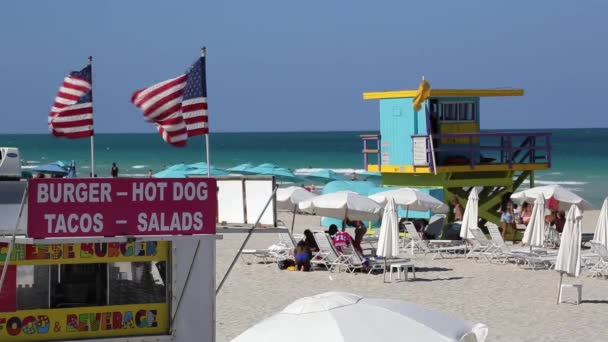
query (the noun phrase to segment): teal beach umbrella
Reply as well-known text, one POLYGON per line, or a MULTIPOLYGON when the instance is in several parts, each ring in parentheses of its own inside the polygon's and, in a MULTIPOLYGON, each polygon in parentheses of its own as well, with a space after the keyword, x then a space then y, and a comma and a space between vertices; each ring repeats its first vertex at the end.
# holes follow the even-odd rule
POLYGON ((333 171, 328 169, 324 169, 315 172, 304 177, 307 179, 316 182, 322 183, 326 183, 334 181, 343 181, 348 180, 344 176, 333 171))
POLYGON ((156 178, 185 178, 186 176, 186 172, 191 170, 193 169, 183 163, 179 164, 176 164, 171 166, 166 169, 154 174, 153 177, 156 178))
POLYGON ((256 174, 249 171, 254 168, 254 165, 249 163, 243 163, 245 164, 241 164, 228 169, 226 170, 233 173, 248 175, 249 174, 256 174))

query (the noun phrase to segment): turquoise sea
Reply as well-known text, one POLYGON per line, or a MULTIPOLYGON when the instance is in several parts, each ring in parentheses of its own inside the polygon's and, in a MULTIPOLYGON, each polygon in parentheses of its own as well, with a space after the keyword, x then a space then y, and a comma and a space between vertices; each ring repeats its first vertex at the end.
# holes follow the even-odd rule
MULTIPOLYGON (((377 132, 298 132, 276 133, 212 133, 211 138, 211 162, 217 167, 226 168, 247 162, 256 164, 268 162, 292 169, 320 168, 345 169, 361 169, 363 160, 361 152, 362 143, 358 135, 377 132)), ((537 173, 537 185, 550 184, 560 184, 577 192, 599 208, 604 197, 608 196, 608 178, 605 173, 608 168, 608 129, 573 129, 569 130, 553 130, 553 164, 550 170, 537 173)), ((174 148, 164 143, 157 134, 96 134, 95 142, 96 173, 100 176, 108 176, 112 162, 116 162, 122 175, 144 175, 150 169, 156 172, 167 166, 180 162, 191 163, 204 161, 204 138, 199 136, 190 140, 186 148, 174 148)), ((20 148, 22 158, 32 163, 46 163, 58 160, 75 160, 80 175, 88 175, 90 171, 89 139, 69 140, 56 138, 48 134, 34 135, 0 135, 0 146, 12 146, 20 148)))

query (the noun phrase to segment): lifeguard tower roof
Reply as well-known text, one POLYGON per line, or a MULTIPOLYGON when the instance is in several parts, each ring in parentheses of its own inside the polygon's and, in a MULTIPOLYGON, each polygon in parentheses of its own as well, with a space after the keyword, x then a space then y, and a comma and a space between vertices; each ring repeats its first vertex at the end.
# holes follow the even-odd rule
MULTIPOLYGON (((524 96, 524 89, 519 89, 507 88, 505 89, 431 89, 429 97, 433 98, 446 97, 492 97, 515 96, 524 96)), ((363 99, 368 100, 388 99, 399 98, 414 98, 418 92, 417 88, 409 90, 397 90, 385 91, 363 92, 363 99)))

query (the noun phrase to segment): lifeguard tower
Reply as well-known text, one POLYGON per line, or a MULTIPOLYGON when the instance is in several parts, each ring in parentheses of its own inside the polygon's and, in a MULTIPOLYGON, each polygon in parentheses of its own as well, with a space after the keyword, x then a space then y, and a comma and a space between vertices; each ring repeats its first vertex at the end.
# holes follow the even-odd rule
POLYGON ((424 79, 418 90, 379 91, 362 93, 365 100, 379 100, 380 116, 380 134, 362 135, 364 168, 369 171, 382 173, 384 186, 402 186, 415 187, 447 202, 455 197, 464 207, 470 187, 480 187, 479 215, 482 219, 499 224, 498 208, 504 195, 515 191, 526 179, 534 187, 534 171, 551 168, 551 132, 480 132, 481 97, 500 97, 523 96, 523 89, 432 89, 424 79))

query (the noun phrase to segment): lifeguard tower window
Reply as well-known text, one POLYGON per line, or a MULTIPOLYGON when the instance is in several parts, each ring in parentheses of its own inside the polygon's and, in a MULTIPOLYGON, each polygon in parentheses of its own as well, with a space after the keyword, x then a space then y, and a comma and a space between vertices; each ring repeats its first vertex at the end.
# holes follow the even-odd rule
POLYGON ((432 102, 432 108, 433 112, 437 114, 437 117, 443 122, 472 122, 476 121, 477 115, 477 107, 475 102, 441 102, 443 103, 432 102))

